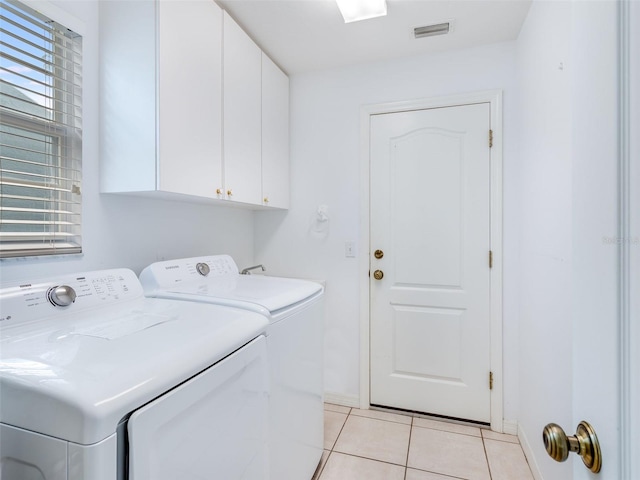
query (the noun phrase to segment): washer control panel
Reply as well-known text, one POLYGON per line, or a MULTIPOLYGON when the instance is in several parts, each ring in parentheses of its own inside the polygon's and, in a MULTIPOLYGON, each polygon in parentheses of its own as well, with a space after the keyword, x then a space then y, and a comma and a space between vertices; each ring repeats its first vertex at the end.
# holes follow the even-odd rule
POLYGON ((187 282, 200 281, 225 276, 234 276, 239 275, 238 268, 232 257, 228 255, 216 255, 212 256, 189 258, 158 262, 147 267, 141 272, 140 279, 145 288, 166 288, 187 282))
POLYGON ((196 265, 196 269, 199 274, 203 276, 207 276, 210 272, 210 268, 208 264, 204 262, 198 262, 196 265))
POLYGON ((65 285, 50 287, 46 295, 53 306, 64 307, 71 305, 75 300, 77 296, 76 292, 71 286, 65 285))
POLYGON ((143 296, 142 288, 134 272, 127 269, 113 269, 80 274, 68 275, 38 281, 33 283, 27 282, 16 285, 7 286, 0 289, 0 326, 17 321, 21 322, 36 320, 47 316, 74 312, 92 308, 100 308, 106 305, 129 300, 143 296))

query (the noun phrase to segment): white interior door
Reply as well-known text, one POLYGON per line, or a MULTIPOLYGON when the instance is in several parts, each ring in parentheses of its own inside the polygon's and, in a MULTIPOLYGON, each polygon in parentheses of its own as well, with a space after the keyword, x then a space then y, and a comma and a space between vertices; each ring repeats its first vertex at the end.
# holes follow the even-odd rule
POLYGON ((490 240, 490 103, 466 105, 373 115, 370 126, 370 268, 370 404, 378 405, 486 422, 490 422, 490 269, 489 262, 490 240), (383 251, 382 259, 374 256, 375 250, 383 251), (375 278, 375 271, 384 272, 381 279, 375 278))
POLYGON ((619 50, 621 35, 637 31, 630 23, 621 31, 623 24, 632 18, 622 15, 623 2, 574 2, 572 6, 573 23, 571 40, 575 50, 572 66, 574 72, 572 124, 572 156, 573 242, 572 246, 573 294, 573 425, 563 425, 564 429, 574 435, 578 422, 586 420, 595 428, 602 452, 602 469, 597 476, 587 470, 579 457, 573 456, 573 480, 604 479, 636 480, 640 473, 637 469, 640 446, 633 438, 632 429, 640 416, 640 402, 634 401, 634 391, 640 383, 637 375, 639 357, 633 358, 633 352, 638 350, 632 306, 640 291, 634 281, 639 278, 638 239, 633 237, 633 228, 637 226, 639 176, 637 168, 638 160, 629 149, 637 137, 638 124, 633 122, 633 117, 625 119, 617 95, 621 94, 629 111, 633 113, 633 101, 637 102, 637 76, 633 82, 622 64, 629 68, 638 60, 640 51, 628 50, 626 60, 619 50), (626 78, 629 90, 625 93, 616 74, 626 78), (601 122, 600 128, 590 121, 596 114, 601 122), (627 128, 627 137, 619 135, 627 128))

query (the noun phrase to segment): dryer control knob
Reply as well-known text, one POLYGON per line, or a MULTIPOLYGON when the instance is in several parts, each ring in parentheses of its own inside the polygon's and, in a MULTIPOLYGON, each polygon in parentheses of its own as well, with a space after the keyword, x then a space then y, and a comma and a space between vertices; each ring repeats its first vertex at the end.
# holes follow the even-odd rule
POLYGON ((200 262, 196 264, 196 269, 199 274, 203 276, 207 276, 210 272, 210 268, 208 264, 206 263, 200 262))
POLYGON ((76 296, 75 290, 71 287, 66 285, 52 287, 48 290, 47 297, 51 304, 57 307, 65 307, 70 305, 75 302, 76 296))

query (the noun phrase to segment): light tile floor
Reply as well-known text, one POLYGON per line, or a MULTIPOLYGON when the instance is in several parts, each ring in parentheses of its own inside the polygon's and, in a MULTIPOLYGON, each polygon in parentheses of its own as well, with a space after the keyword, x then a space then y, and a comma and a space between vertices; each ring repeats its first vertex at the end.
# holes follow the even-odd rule
POLYGON ((516 436, 496 433, 486 429, 416 417, 372 410, 362 410, 330 404, 325 404, 325 445, 321 463, 313 480, 533 480, 533 476, 516 436))

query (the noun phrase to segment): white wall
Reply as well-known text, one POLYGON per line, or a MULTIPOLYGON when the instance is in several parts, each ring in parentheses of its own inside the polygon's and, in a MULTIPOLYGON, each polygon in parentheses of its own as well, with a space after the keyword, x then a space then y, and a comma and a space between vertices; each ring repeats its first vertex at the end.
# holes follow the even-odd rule
POLYGON ((544 425, 553 422, 569 427, 572 423, 572 344, 571 297, 572 207, 570 30, 571 2, 540 2, 534 1, 518 40, 518 69, 520 141, 518 147, 521 165, 520 190, 520 312, 519 372, 520 390, 519 426, 521 437, 532 451, 544 478, 571 479, 571 463, 557 464, 547 457, 540 438, 544 425))
POLYGON ((253 263, 253 213, 249 211, 204 205, 145 199, 128 196, 106 195, 99 193, 98 102, 98 1, 70 1, 60 0, 49 4, 40 2, 45 13, 53 7, 54 13, 58 8, 62 17, 71 16, 67 22, 79 23, 84 42, 83 155, 83 255, 44 257, 36 259, 9 259, 0 261, 1 282, 5 282, 79 271, 119 267, 132 268, 136 273, 155 260, 218 253, 230 253, 242 267, 253 263))
POLYGON ((345 241, 359 243, 360 133, 359 115, 361 105, 432 97, 491 89, 503 89, 505 137, 504 171, 505 217, 504 243, 505 253, 504 358, 505 418, 517 419, 517 274, 517 191, 518 168, 514 140, 515 107, 514 103, 515 63, 515 45, 508 43, 475 48, 443 54, 428 55, 293 76, 291 83, 291 209, 287 212, 258 212, 255 221, 255 261, 266 264, 270 273, 327 280, 325 339, 325 387, 327 392, 356 399, 359 391, 359 285, 364 280, 358 276, 358 258, 345 258, 345 241), (327 235, 311 229, 318 205, 328 205, 330 221, 327 235))

